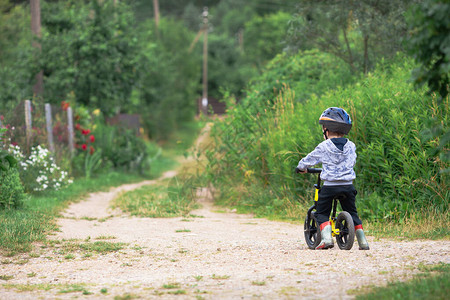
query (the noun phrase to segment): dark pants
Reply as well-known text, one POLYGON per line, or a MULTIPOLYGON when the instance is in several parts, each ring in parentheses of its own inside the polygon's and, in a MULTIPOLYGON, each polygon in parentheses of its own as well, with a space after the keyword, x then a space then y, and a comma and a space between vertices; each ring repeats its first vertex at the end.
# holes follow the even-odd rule
POLYGON ((316 204, 316 212, 315 214, 319 225, 325 222, 329 221, 329 217, 332 209, 333 200, 335 196, 341 195, 340 204, 343 210, 348 212, 352 217, 355 226, 363 224, 361 223, 363 222, 359 219, 355 203, 355 197, 357 192, 353 185, 343 185, 339 186, 322 186, 319 192, 319 198, 316 204))

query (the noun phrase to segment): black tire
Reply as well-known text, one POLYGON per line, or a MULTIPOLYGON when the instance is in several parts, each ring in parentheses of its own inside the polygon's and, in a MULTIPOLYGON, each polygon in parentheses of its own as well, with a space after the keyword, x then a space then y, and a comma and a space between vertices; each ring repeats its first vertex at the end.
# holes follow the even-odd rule
POLYGON ((320 244, 321 240, 320 227, 318 226, 314 216, 313 209, 315 207, 311 207, 308 211, 307 215, 305 219, 304 228, 304 237, 309 249, 315 250, 316 247, 320 244))
POLYGON ((339 229, 339 235, 336 236, 336 241, 338 245, 341 250, 350 250, 353 246, 355 238, 355 230, 353 220, 351 216, 348 212, 340 212, 336 220, 336 228, 339 229))

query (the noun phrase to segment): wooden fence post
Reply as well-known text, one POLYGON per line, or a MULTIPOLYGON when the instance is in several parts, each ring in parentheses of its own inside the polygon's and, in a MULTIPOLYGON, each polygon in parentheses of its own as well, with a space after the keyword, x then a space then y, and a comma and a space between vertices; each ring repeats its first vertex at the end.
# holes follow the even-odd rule
POLYGON ((31 149, 32 129, 32 124, 31 105, 31 101, 29 100, 25 100, 25 113, 26 133, 26 139, 27 153, 30 153, 31 149))
POLYGON ((74 146, 74 134, 73 119, 73 115, 72 108, 70 107, 67 108, 68 127, 68 136, 69 146, 71 157, 72 158, 74 154, 75 147, 74 146))
POLYGON ((53 154, 55 153, 55 149, 53 137, 52 120, 51 107, 52 106, 48 103, 45 104, 45 109, 46 125, 48 141, 49 145, 49 149, 52 154, 53 154))

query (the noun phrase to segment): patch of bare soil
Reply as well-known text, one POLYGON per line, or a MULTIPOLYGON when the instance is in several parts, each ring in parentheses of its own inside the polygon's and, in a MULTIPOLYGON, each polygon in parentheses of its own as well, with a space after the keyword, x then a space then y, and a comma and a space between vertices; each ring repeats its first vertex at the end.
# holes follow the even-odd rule
MULTIPOLYGON (((309 299, 317 298, 338 299, 353 299, 350 290, 369 285, 383 285, 390 281, 405 280, 418 271, 419 264, 450 263, 450 241, 405 241, 377 240, 369 236, 370 251, 359 251, 356 243, 351 251, 342 251, 337 247, 323 251, 313 251, 308 249, 303 237, 303 225, 265 220, 229 212, 220 212, 213 205, 208 189, 199 190, 198 195, 202 208, 193 212, 189 218, 143 218, 131 217, 117 210, 110 210, 110 201, 121 192, 154 182, 146 181, 138 184, 121 186, 105 193, 94 193, 84 201, 71 205, 58 221, 61 230, 50 238, 63 242, 53 247, 36 249, 33 253, 11 258, 1 256, 0 273, 0 299, 69 299, 74 297, 92 299, 113 299, 117 297, 152 299, 309 299), (121 250, 104 253, 79 249, 63 251, 66 243, 85 243, 89 240, 90 244, 100 240, 112 243, 126 243, 121 250)), ((166 179, 176 173, 165 173, 166 179)))

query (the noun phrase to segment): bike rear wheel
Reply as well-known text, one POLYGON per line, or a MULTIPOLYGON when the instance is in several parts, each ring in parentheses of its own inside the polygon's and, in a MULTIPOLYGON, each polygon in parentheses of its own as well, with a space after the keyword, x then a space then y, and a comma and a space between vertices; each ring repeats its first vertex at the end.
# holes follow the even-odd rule
POLYGON ((320 230, 319 225, 318 227, 313 212, 313 207, 311 207, 308 211, 304 224, 304 237, 309 249, 313 249, 313 250, 320 244, 321 238, 320 230))
POLYGON ((338 245, 341 250, 350 250, 354 244, 355 236, 355 232, 353 220, 351 216, 348 212, 340 212, 336 220, 336 228, 339 229, 339 233, 336 237, 336 241, 338 245))

